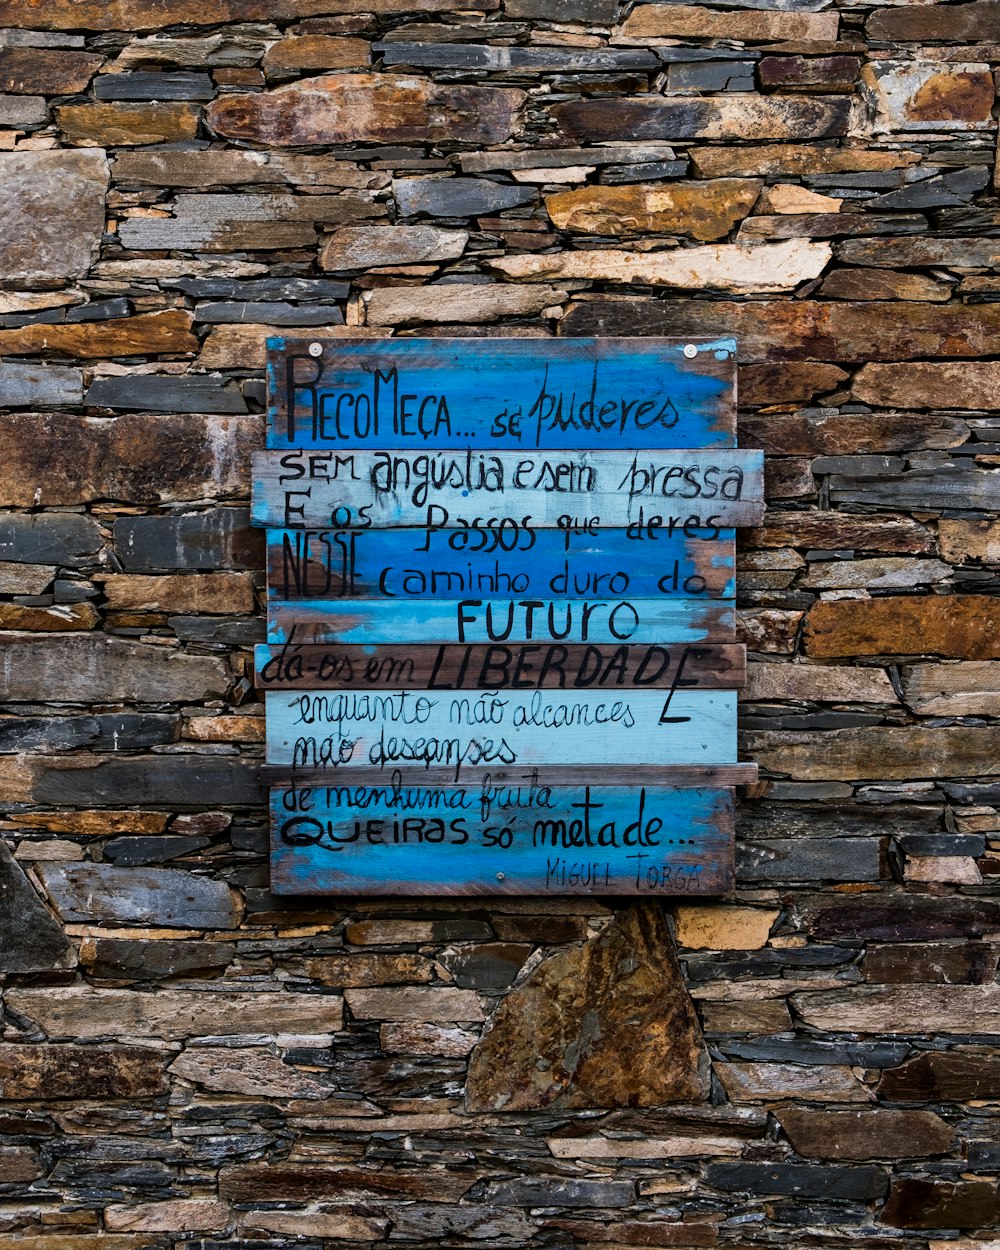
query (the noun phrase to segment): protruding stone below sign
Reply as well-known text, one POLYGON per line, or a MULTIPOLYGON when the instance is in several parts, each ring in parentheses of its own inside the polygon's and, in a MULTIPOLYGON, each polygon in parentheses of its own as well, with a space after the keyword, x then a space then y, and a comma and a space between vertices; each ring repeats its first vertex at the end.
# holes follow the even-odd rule
POLYGON ((336 73, 296 82, 267 93, 229 94, 218 99, 207 109, 207 121, 221 137, 265 143, 281 147, 332 143, 465 141, 484 144, 502 143, 514 133, 517 115, 525 99, 525 92, 511 88, 435 84, 416 77, 384 74, 336 73))
POLYGON ((103 149, 80 150, 26 151, 0 155, 0 174, 5 192, 0 199, 0 278, 5 284, 50 282, 84 275, 90 267, 99 246, 105 222, 105 199, 109 178, 108 163, 103 149))
POLYGON ((0 838, 0 968, 3 972, 22 973, 46 971, 56 965, 66 951, 68 944, 60 925, 46 908, 27 880, 22 869, 12 858, 5 842, 0 838))
POLYGON ((548 1107, 560 1110, 589 1107, 648 1106, 703 1099, 707 1093, 707 1057, 696 1016, 682 979, 662 913, 657 905, 641 904, 621 914, 598 938, 545 959, 522 986, 511 991, 501 1004, 471 1058, 466 1103, 473 1111, 522 1111, 548 1107))

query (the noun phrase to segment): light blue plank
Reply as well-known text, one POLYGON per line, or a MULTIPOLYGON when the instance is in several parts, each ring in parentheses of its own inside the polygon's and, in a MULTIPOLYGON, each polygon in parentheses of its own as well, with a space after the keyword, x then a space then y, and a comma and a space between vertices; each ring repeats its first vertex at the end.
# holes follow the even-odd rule
POLYGON ((506 599, 427 600, 375 599, 364 600, 271 602, 268 617, 268 643, 285 643, 294 627, 298 643, 324 643, 393 644, 454 642, 477 643, 551 641, 570 643, 601 643, 671 644, 733 641, 735 634, 735 605, 731 599, 662 598, 626 600, 506 599))
POLYGON ((367 598, 437 599, 486 593, 573 598, 684 596, 731 599, 735 594, 735 531, 699 530, 630 538, 624 529, 574 535, 571 528, 533 530, 510 524, 502 529, 469 531, 415 530, 268 530, 268 591, 272 600, 367 598))
POLYGON ((423 691, 267 692, 267 763, 308 769, 327 768, 342 772, 359 767, 454 767, 457 778, 463 766, 546 766, 571 762, 575 765, 714 764, 736 762, 736 691, 678 689, 674 691, 472 691, 445 695, 423 691))
POLYGON ((478 518, 480 523, 514 518, 538 528, 560 528, 575 518, 589 518, 606 530, 648 523, 650 516, 674 516, 680 526, 716 528, 757 524, 763 517, 763 452, 738 449, 589 451, 574 450, 547 453, 448 451, 426 453, 385 451, 305 452, 258 452, 253 457, 252 523, 276 527, 315 528, 421 527, 460 528, 478 518))
POLYGON ((352 786, 346 777, 339 786, 271 791, 272 835, 272 890, 279 894, 499 895, 568 894, 661 896, 718 893, 731 888, 733 807, 731 790, 604 787, 553 789, 525 778, 525 785, 439 788, 352 786))
POLYGON ((698 341, 694 357, 684 355, 685 342, 656 338, 612 339, 449 339, 336 340, 323 344, 319 357, 309 355, 310 340, 273 339, 268 342, 268 447, 444 448, 470 444, 479 448, 666 447, 731 446, 735 443, 735 340, 698 341))

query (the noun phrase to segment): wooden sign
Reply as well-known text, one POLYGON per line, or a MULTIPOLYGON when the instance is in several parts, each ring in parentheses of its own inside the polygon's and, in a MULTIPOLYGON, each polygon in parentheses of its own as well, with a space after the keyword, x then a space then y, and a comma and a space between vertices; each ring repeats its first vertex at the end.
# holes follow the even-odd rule
POLYGON ((762 453, 735 449, 735 344, 730 340, 691 344, 662 340, 431 340, 269 342, 268 450, 255 457, 252 519, 268 528, 268 644, 257 648, 258 685, 267 692, 267 781, 272 791, 272 888, 279 894, 694 894, 723 892, 732 882, 733 787, 755 777, 754 767, 736 761, 735 694, 746 673, 744 649, 735 643, 734 526, 759 522, 763 511, 762 453))

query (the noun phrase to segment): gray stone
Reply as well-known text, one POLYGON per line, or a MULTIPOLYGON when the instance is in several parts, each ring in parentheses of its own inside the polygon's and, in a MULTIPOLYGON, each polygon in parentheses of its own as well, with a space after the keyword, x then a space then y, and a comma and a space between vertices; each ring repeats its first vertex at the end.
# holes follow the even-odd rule
POLYGON ((44 97, 34 95, 0 94, 0 126, 15 128, 28 128, 47 124, 48 119, 48 109, 44 97))
POLYGON ((155 516, 122 517, 114 522, 114 551, 126 572, 158 572, 231 569, 262 569, 264 561, 264 536, 262 530, 251 527, 248 509, 225 507, 203 512, 155 516))
POLYGON ((261 617, 245 618, 235 617, 229 618, 186 616, 168 617, 168 624, 180 640, 243 647, 249 647, 265 641, 265 622, 261 617))
POLYGON ((537 1176, 494 1182, 487 1186, 485 1201, 501 1206, 550 1207, 586 1207, 619 1208, 633 1205, 635 1195, 632 1182, 623 1180, 584 1180, 553 1176, 537 1176))
POLYGON ((179 730, 179 718, 171 715, 118 713, 92 716, 51 717, 23 716, 0 716, 0 754, 15 754, 27 751, 61 751, 86 746, 98 749, 133 750, 176 741, 179 730))
POLYGON ((985 188, 990 181, 990 170, 985 166, 970 166, 953 170, 915 182, 910 185, 867 201, 864 208, 877 210, 892 209, 920 209, 959 206, 969 202, 975 193, 985 188))
POLYGON ((87 272, 96 255, 105 226, 105 199, 109 178, 108 163, 103 149, 81 149, 0 153, 0 180, 5 190, 0 202, 0 281, 33 284, 79 277, 87 272))
POLYGON ((77 305, 66 310, 64 321, 70 324, 76 324, 89 321, 101 321, 128 316, 131 310, 129 300, 124 297, 116 297, 101 301, 93 301, 77 305))
POLYGON ((127 805, 134 804, 163 804, 186 808, 197 808, 212 805, 254 806, 262 802, 263 794, 254 761, 198 754, 182 754, 106 759, 92 766, 71 768, 54 766, 56 757, 45 757, 47 766, 42 767, 32 790, 38 803, 127 805))
POLYGON ((667 72, 668 91, 672 92, 695 91, 754 91, 754 61, 717 60, 686 63, 680 61, 669 65, 667 72))
POLYGON ((878 837, 847 838, 777 839, 742 843, 737 849, 737 879, 744 881, 789 881, 793 880, 878 881, 880 873, 880 850, 878 837))
POLYGON ((0 595, 37 596, 43 594, 52 584, 56 570, 54 565, 20 563, 2 561, 0 565, 0 595))
POLYGON ((496 183, 483 179, 453 177, 444 179, 432 178, 410 178, 394 179, 392 186, 393 194, 401 214, 409 216, 424 214, 435 217, 460 218, 492 213, 535 202, 536 192, 533 188, 496 183))
POLYGON ((658 180, 664 178, 681 178, 687 174, 689 163, 685 160, 674 160, 670 161, 648 162, 632 165, 608 166, 604 170, 600 181, 609 184, 631 183, 658 180))
POLYGON ((53 904, 64 922, 82 924, 127 924, 185 928, 228 929, 236 923, 237 913, 232 894, 225 882, 176 869, 124 868, 106 864, 64 864, 42 862, 36 869, 53 904))
MULTIPOLYGON (((275 300, 324 303, 346 299, 350 292, 350 283, 328 279, 300 278, 267 278, 244 280, 221 278, 184 278, 164 279, 159 283, 162 287, 179 289, 196 299, 238 300, 248 302, 275 300)), ((373 231, 379 227, 369 227, 373 231)))
POLYGON ((210 839, 201 837, 165 836, 135 836, 114 839, 104 844, 102 851, 104 857, 119 867, 145 866, 168 862, 175 858, 193 853, 210 845, 210 839))
POLYGON ((757 1199, 766 1194, 776 1194, 867 1201, 884 1197, 889 1179, 885 1170, 874 1166, 844 1167, 781 1163, 723 1162, 709 1165, 706 1174, 707 1184, 723 1190, 743 1192, 757 1199))
POLYGON ((14 861, 4 840, 0 838, 0 970, 12 973, 29 973, 49 970, 57 964, 68 948, 68 943, 61 927, 32 888, 19 864, 14 861))
POLYGON ((238 388, 219 375, 179 375, 129 374, 97 378, 88 388, 85 402, 88 407, 123 409, 136 412, 149 411, 195 413, 230 413, 245 414, 248 409, 242 394, 238 388))
POLYGON ((84 942, 81 948, 81 962, 91 976, 107 979, 121 979, 158 980, 225 969, 236 955, 233 943, 158 939, 152 941, 130 940, 122 938, 94 938, 84 942))
POLYGON ((0 558, 6 561, 30 563, 51 563, 59 566, 76 567, 91 563, 104 544, 98 521, 89 515, 68 513, 42 513, 38 514, 8 513, 0 515, 0 558))
POLYGON ((165 73, 139 72, 99 75, 93 83, 95 97, 100 100, 147 100, 154 101, 177 100, 194 100, 203 101, 213 99, 216 93, 211 77, 207 74, 191 72, 165 73))
POLYGON ((438 262, 461 257, 470 237, 467 231, 447 230, 429 225, 394 226, 349 226, 340 228, 330 236, 321 252, 320 264, 323 269, 341 271, 375 266, 438 262))
POLYGON ((7 637, 0 653, 0 698, 7 702, 32 702, 81 703, 129 700, 144 703, 193 702, 226 692, 230 678, 226 665, 216 657, 185 655, 156 646, 95 635, 86 636, 52 636, 45 639, 22 635, 7 637))
POLYGON ((341 309, 328 305, 308 305, 283 302, 277 303, 245 303, 228 300, 198 304, 195 311, 195 320, 199 322, 219 324, 256 322, 276 326, 319 326, 343 324, 344 318, 341 309))
POLYGON ((589 72, 611 72, 656 69, 660 61, 652 51, 608 48, 588 49, 506 47, 457 43, 407 43, 394 41, 373 44, 373 51, 381 54, 386 65, 438 68, 480 69, 492 72, 557 72, 566 73, 589 72))
POLYGON ((8 360, 0 363, 0 407, 56 407, 81 404, 83 394, 82 371, 78 368, 8 360))

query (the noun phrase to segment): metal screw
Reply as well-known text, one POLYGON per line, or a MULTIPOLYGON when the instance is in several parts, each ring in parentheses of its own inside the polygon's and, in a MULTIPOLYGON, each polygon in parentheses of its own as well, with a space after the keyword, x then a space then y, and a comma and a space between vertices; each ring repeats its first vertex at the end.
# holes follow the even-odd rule
POLYGON ((686 344, 683 349, 683 354, 685 358, 692 359, 696 357, 698 353, 698 349, 696 345, 692 344, 686 344))
POLYGON ((498 872, 496 875, 496 879, 499 881, 503 881, 505 878, 505 874, 502 872, 498 872))
MULTIPOLYGON (((322 355, 323 348, 321 342, 314 342, 309 345, 308 350, 311 357, 318 357, 322 355)), ((687 354, 687 349, 685 349, 685 354, 687 354)))

